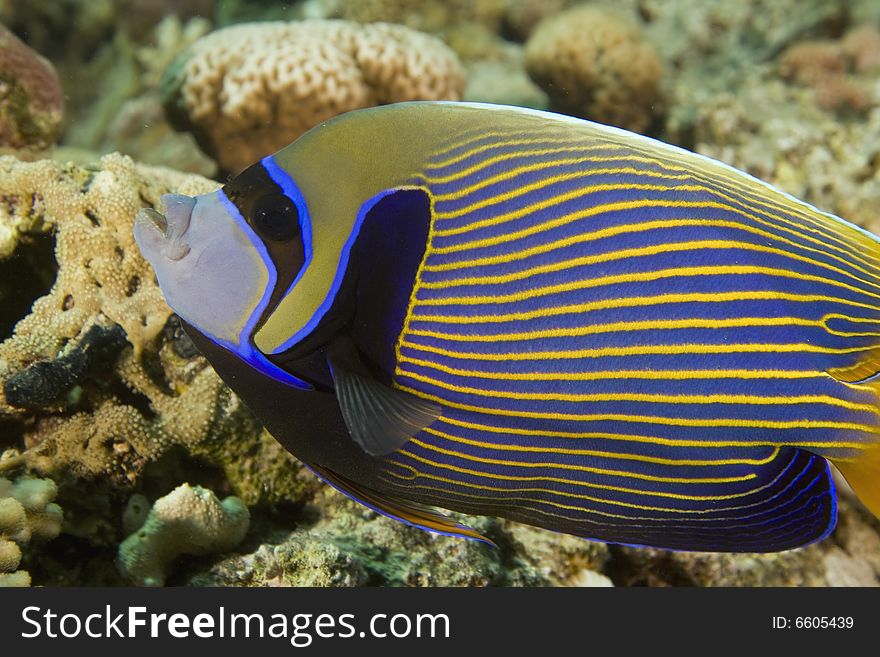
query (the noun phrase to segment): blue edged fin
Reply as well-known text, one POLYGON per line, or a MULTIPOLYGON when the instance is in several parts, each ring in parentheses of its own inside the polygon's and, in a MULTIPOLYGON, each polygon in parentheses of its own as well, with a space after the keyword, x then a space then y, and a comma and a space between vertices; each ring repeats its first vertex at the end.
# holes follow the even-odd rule
POLYGON ((437 419, 441 412, 440 406, 405 392, 388 387, 377 381, 369 374, 360 362, 352 344, 335 344, 326 354, 341 412, 352 439, 370 456, 382 456, 392 453, 401 447, 411 438, 437 419))
POLYGON ((431 507, 413 502, 385 496, 350 480, 326 468, 313 464, 306 465, 322 480, 355 501, 381 514, 404 523, 429 531, 445 535, 466 538, 483 542, 493 547, 498 547, 494 542, 471 528, 461 524, 431 507))

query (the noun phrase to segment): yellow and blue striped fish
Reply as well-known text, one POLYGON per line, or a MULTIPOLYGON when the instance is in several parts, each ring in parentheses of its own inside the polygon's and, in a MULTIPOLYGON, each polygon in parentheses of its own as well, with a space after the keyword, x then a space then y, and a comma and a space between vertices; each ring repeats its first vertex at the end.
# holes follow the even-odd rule
POLYGON ((183 319, 197 345, 275 437, 326 481, 379 512, 433 531, 488 540, 432 508, 498 516, 597 540, 675 549, 750 552, 784 550, 819 540, 835 526, 836 498, 828 461, 833 461, 871 511, 880 515, 880 382, 880 242, 872 235, 726 165, 626 131, 543 112, 476 104, 428 102, 400 104, 352 112, 319 126, 276 154, 257 162, 212 195, 164 197, 165 215, 143 209, 136 220, 136 237, 170 305, 183 319))

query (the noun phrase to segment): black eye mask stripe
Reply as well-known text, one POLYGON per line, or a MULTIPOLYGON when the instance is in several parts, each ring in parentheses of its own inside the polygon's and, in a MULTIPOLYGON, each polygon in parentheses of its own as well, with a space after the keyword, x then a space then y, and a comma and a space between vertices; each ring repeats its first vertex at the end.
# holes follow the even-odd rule
POLYGON ((268 304, 255 328, 259 328, 276 307, 305 263, 305 250, 300 229, 296 204, 270 176, 262 163, 258 162, 246 169, 223 187, 223 191, 263 242, 276 269, 277 279, 268 304))

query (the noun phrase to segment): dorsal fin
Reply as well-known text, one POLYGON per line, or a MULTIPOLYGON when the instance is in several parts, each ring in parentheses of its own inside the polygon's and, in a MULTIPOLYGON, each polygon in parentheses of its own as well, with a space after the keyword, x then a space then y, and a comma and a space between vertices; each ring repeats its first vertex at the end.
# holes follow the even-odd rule
POLYGON ((322 480, 352 499, 385 516, 435 533, 481 541, 493 547, 498 547, 495 543, 475 530, 459 523, 448 516, 426 505, 383 495, 369 488, 358 484, 324 467, 313 464, 306 465, 322 480))
POLYGON ((438 405, 421 399, 408 393, 388 387, 373 378, 361 362, 354 346, 349 340, 339 340, 327 349, 327 358, 341 412, 352 439, 370 456, 382 456, 392 453, 439 417, 441 409, 438 405))

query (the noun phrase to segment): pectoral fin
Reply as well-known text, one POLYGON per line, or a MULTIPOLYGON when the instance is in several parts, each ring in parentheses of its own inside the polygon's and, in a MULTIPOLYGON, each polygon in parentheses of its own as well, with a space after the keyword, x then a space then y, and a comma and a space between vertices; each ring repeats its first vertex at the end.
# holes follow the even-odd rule
POLYGON ((355 483, 340 475, 321 466, 311 464, 307 466, 322 480, 352 499, 381 514, 410 525, 429 531, 446 535, 467 538, 483 542, 497 548, 495 543, 473 529, 459 523, 448 516, 426 505, 387 496, 355 483))
POLYGON ((352 438, 368 455, 379 456, 390 454, 401 447, 416 434, 436 420, 441 415, 441 407, 405 392, 388 387, 373 378, 362 364, 351 343, 340 343, 327 350, 327 355, 336 394, 344 420, 352 438))

